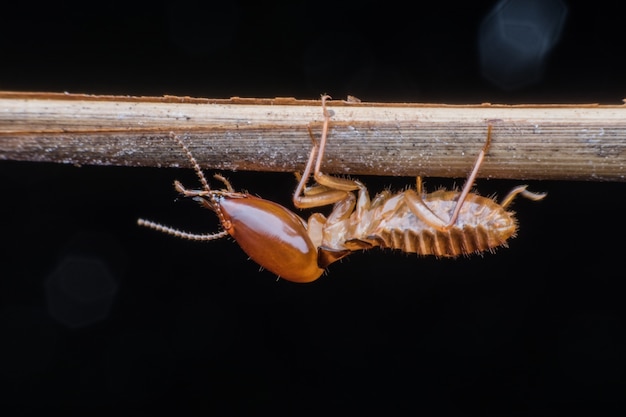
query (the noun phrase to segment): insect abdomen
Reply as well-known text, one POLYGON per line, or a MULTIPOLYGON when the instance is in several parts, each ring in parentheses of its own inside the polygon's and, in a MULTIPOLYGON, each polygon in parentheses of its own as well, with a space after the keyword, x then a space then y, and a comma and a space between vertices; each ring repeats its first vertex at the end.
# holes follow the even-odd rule
MULTIPOLYGON (((453 257, 488 251, 500 246, 506 245, 507 240, 515 235, 517 228, 516 221, 512 213, 506 211, 491 199, 474 194, 469 194, 455 224, 443 231, 430 226, 405 207, 397 212, 395 218, 380 223, 372 235, 368 236, 366 240, 375 242, 380 247, 400 250, 421 255, 433 255, 439 257, 453 257)), ((452 192, 437 192, 427 196, 426 203, 432 211, 444 217, 453 211, 456 194, 452 192)))
POLYGON ((510 233, 503 234, 486 228, 482 226, 471 226, 459 227, 455 226, 446 231, 439 231, 434 229, 417 231, 392 229, 373 237, 379 243, 380 247, 396 249, 411 253, 416 253, 420 255, 434 255, 438 257, 453 257, 486 251, 506 244, 507 239, 514 235, 515 229, 513 228, 510 233))

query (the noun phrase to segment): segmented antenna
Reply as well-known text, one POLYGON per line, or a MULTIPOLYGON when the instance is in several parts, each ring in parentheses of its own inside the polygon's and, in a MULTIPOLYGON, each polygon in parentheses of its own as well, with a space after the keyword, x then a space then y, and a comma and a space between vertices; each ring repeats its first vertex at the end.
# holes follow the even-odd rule
POLYGON ((228 231, 224 231, 211 234, 196 234, 183 231, 154 222, 140 218, 137 220, 137 224, 157 231, 172 235, 176 237, 189 240, 202 241, 207 241, 219 239, 224 237, 228 235, 228 231))
MULTIPOLYGON (((219 201, 216 192, 212 191, 196 159, 180 137, 173 132, 170 132, 170 138, 176 141, 185 153, 202 185, 204 191, 186 190, 179 181, 175 181, 175 189, 187 197, 205 197, 210 199, 210 206, 217 215, 221 225, 226 230, 210 234, 196 234, 183 231, 151 221, 140 218, 137 221, 137 225, 145 227, 180 238, 184 239, 200 241, 207 241, 219 239, 228 235, 227 230, 231 227, 230 222, 226 220, 220 208, 219 201)), ((223 177, 218 175, 216 178, 224 182, 229 192, 232 192, 232 187, 228 181, 223 177)))
POLYGON ((210 192, 211 189, 197 161, 191 152, 186 145, 178 135, 173 132, 170 132, 170 138, 176 141, 181 148, 182 148, 191 164, 205 191, 210 192))

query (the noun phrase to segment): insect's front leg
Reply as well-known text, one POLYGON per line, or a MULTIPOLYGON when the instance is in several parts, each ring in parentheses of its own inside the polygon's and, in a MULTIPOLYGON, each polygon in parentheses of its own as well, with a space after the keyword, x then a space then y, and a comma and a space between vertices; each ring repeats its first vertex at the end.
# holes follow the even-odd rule
POLYGON ((337 203, 343 200, 349 199, 353 194, 350 192, 359 188, 357 184, 355 184, 348 190, 338 189, 331 186, 317 184, 310 187, 306 187, 306 182, 307 176, 303 175, 299 182, 293 197, 293 204, 297 207, 302 209, 307 208, 314 208, 337 203))
POLYGON ((351 192, 359 189, 363 187, 359 182, 349 179, 334 177, 321 172, 321 164, 327 140, 328 128, 330 116, 325 106, 325 101, 330 96, 322 96, 322 102, 324 113, 324 121, 320 143, 318 144, 309 128, 309 132, 313 145, 304 171, 300 179, 293 196, 293 202, 296 207, 301 208, 310 208, 333 204, 346 199, 350 198, 351 192), (316 184, 307 188, 306 184, 312 173, 316 184))
POLYGON ((309 132, 313 145, 306 167, 294 194, 293 201, 295 206, 301 208, 309 208, 332 204, 336 205, 328 219, 328 223, 338 222, 350 216, 356 207, 356 214, 355 221, 360 221, 362 215, 370 206, 370 199, 365 185, 358 181, 345 178, 335 177, 321 172, 321 165, 328 137, 330 114, 326 107, 326 102, 331 96, 325 95, 321 97, 324 119, 320 144, 316 141, 310 129, 309 132), (316 184, 310 187, 306 187, 306 183, 312 172, 316 184), (358 191, 358 200, 354 195, 353 191, 358 191))

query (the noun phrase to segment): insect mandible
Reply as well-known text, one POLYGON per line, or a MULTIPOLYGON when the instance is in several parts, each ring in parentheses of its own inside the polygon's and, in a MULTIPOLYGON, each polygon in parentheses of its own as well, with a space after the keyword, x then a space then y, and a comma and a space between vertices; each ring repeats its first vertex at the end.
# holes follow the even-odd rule
POLYGON ((302 283, 316 281, 330 264, 354 252, 378 247, 396 249, 406 252, 441 257, 453 257, 488 251, 507 244, 507 240, 516 235, 517 225, 515 217, 507 208, 518 195, 535 201, 543 199, 547 194, 530 192, 525 185, 513 188, 501 202, 470 192, 491 142, 491 124, 487 129, 487 138, 465 183, 461 190, 441 190, 426 194, 421 177, 417 177, 416 188, 393 193, 388 190, 380 192, 371 200, 366 186, 358 180, 336 177, 323 173, 321 169, 331 117, 326 105, 329 96, 325 95, 321 97, 324 118, 321 137, 318 143, 311 134, 313 146, 293 196, 293 204, 300 209, 319 207, 334 204, 329 216, 318 213, 312 214, 307 221, 290 210, 276 203, 245 193, 235 191, 229 181, 219 174, 213 176, 226 187, 218 190, 211 188, 195 158, 180 137, 173 133, 169 134, 183 149, 202 185, 201 190, 188 190, 178 181, 174 182, 175 189, 185 197, 190 197, 215 213, 223 230, 210 234, 190 233, 139 218, 138 225, 186 239, 208 241, 231 236, 251 259, 264 268, 286 280, 302 283), (306 186, 312 174, 315 182, 312 186, 306 186))

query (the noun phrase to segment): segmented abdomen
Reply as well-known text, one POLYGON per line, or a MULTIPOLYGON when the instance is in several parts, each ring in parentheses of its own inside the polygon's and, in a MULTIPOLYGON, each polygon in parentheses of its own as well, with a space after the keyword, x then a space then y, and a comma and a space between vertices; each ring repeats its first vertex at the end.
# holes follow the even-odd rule
POLYGON ((409 230, 403 230, 394 229, 382 232, 369 238, 377 241, 380 247, 391 248, 422 255, 434 255, 440 257, 452 257, 487 251, 499 246, 506 245, 506 240, 501 235, 481 226, 477 227, 466 226, 461 228, 456 226, 447 231, 427 230, 416 232, 409 230))
MULTIPOLYGON (((507 240, 515 235, 517 228, 515 218, 492 199, 470 193, 463 205, 456 223, 447 230, 438 230, 430 226, 413 214, 404 201, 398 201, 395 212, 378 222, 369 235, 361 239, 380 247, 396 249, 406 252, 443 257, 453 257, 486 251, 490 251, 499 246, 506 245, 507 240)), ((444 221, 449 219, 456 204, 457 192, 443 191, 427 195, 424 200, 428 207, 444 221)))

